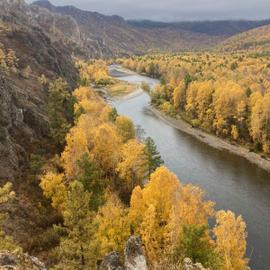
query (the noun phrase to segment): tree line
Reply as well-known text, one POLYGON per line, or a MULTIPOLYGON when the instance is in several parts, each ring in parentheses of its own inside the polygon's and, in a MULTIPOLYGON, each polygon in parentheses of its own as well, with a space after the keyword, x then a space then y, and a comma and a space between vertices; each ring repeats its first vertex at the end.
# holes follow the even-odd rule
POLYGON ((269 55, 233 54, 219 54, 199 53, 197 54, 167 55, 162 55, 138 57, 127 59, 119 59, 118 61, 126 67, 141 73, 145 73, 162 81, 151 94, 153 105, 168 114, 174 117, 180 116, 194 126, 223 138, 227 138, 242 145, 246 145, 251 151, 262 152, 266 155, 270 155, 270 85, 269 78, 270 74, 269 55))

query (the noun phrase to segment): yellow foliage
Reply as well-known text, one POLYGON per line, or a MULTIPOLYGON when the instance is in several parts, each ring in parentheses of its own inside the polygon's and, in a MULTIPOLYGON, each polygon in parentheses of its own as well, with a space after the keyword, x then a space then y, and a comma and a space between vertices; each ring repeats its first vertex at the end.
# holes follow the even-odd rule
POLYGON ((63 152, 61 157, 67 178, 70 179, 75 179, 79 172, 78 160, 80 160, 84 154, 89 154, 89 149, 88 149, 90 141, 88 140, 90 140, 86 133, 84 129, 83 129, 78 126, 74 126, 70 131, 66 138, 66 142, 67 142, 64 152, 63 152))
POLYGON ((121 136, 119 134, 116 127, 112 124, 108 123, 104 123, 94 129, 93 128, 92 137, 93 135, 92 141, 93 145, 91 151, 93 157, 96 162, 105 172, 109 173, 113 173, 116 167, 120 157, 121 136))
POLYGON ((76 99, 77 102, 80 102, 84 100, 91 100, 93 98, 94 94, 93 90, 91 88, 87 87, 80 87, 78 88, 73 91, 73 95, 76 99))
POLYGON ((126 209, 119 200, 116 195, 110 195, 105 205, 101 207, 94 221, 97 227, 97 229, 94 237, 97 243, 98 243, 100 256, 102 258, 107 254, 112 251, 117 251, 122 252, 124 246, 126 241, 130 235, 130 227, 126 209))
POLYGON ((118 116, 116 119, 115 123, 121 136, 122 136, 124 142, 126 142, 131 139, 134 139, 135 135, 135 129, 133 123, 131 119, 125 116, 118 116))
POLYGON ((270 125, 268 108, 270 107, 266 97, 269 92, 270 86, 269 78, 270 74, 269 55, 260 53, 252 55, 241 53, 231 54, 201 53, 165 54, 149 55, 122 60, 121 64, 133 70, 142 70, 151 76, 157 72, 161 74, 162 82, 151 92, 152 104, 167 114, 174 116, 178 113, 182 117, 194 126, 223 137, 228 137, 240 143, 245 143, 249 148, 253 143, 253 148, 257 150, 263 150, 266 154, 270 154, 270 138, 269 133, 270 125), (256 103, 255 96, 261 96, 263 100, 256 103))
POLYGON ((225 259, 225 263, 221 270, 243 270, 247 269, 248 260, 244 257, 246 252, 246 240, 247 236, 246 229, 246 225, 241 216, 236 217, 234 213, 230 211, 226 212, 222 210, 217 213, 216 216, 217 224, 213 230, 215 235, 217 239, 216 241, 217 249, 218 253, 225 259))
POLYGON ((64 181, 64 174, 59 174, 51 172, 49 172, 41 178, 40 186, 42 189, 45 197, 49 198, 52 202, 52 206, 55 208, 62 209, 64 208, 64 203, 66 198, 67 190, 64 181))
POLYGON ((132 191, 134 187, 138 185, 142 185, 146 179, 148 170, 148 161, 144 144, 140 143, 136 140, 129 140, 123 147, 120 154, 121 158, 120 162, 118 164, 116 169, 119 174, 120 178, 123 179, 127 186, 129 191, 132 191))
POLYGON ((171 252, 181 236, 183 225, 203 225, 208 223, 208 218, 214 215, 213 202, 204 200, 204 193, 200 188, 190 185, 182 186, 178 178, 165 167, 160 167, 151 175, 149 183, 144 188, 136 187, 133 191, 131 199, 129 216, 136 233, 140 234, 146 249, 147 255, 152 262, 161 259, 161 257, 171 252))

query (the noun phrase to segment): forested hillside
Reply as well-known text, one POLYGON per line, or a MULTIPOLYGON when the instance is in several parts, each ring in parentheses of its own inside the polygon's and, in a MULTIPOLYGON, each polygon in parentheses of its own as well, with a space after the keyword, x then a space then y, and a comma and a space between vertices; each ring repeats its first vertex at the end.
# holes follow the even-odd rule
POLYGON ((247 51, 247 50, 251 52, 260 54, 264 52, 269 52, 270 50, 270 26, 266 25, 243 33, 232 37, 223 42, 219 47, 221 51, 227 52, 236 51, 247 51))

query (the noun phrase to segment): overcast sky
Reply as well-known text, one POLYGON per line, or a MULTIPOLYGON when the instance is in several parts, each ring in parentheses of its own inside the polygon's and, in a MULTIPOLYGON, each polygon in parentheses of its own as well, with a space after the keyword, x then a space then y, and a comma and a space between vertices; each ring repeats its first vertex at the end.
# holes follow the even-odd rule
MULTIPOLYGON (((92 11, 96 11, 108 15, 112 15, 116 14, 128 19, 147 19, 163 21, 203 20, 235 19, 259 19, 270 18, 270 0, 51 0, 52 3, 56 5, 73 5, 79 8, 92 11)), ((25 0, 28 2, 33 2, 30 0, 25 0)))

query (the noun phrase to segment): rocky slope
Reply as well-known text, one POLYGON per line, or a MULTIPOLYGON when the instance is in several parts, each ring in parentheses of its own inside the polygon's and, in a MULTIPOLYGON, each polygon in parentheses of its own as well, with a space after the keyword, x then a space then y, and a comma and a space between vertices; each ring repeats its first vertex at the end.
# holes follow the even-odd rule
POLYGON ((0 143, 0 180, 13 179, 29 153, 35 151, 37 147, 41 152, 40 144, 47 134, 46 126, 47 121, 45 108, 47 93, 38 82, 38 77, 42 74, 51 79, 59 76, 64 77, 71 85, 75 86, 77 73, 74 67, 68 48, 57 42, 53 42, 45 35, 41 29, 32 24, 28 17, 28 8, 23 2, 17 1, 10 1, 2 0, 0 4, 0 47, 3 55, 1 59, 0 76, 0 126, 1 130, 0 143), (8 58, 12 51, 15 56, 14 63, 7 64, 8 58), (27 71, 28 74, 23 74, 27 71))
MULTIPOLYGON (((124 252, 124 262, 122 262, 121 256, 116 252, 112 252, 107 255, 103 260, 98 267, 99 270, 148 270, 149 268, 147 264, 146 258, 144 254, 140 238, 139 237, 131 236, 128 240, 125 247, 124 252)), ((14 252, 14 253, 2 251, 0 254, 0 270, 47 270, 45 264, 35 257, 20 252, 18 253, 14 252)), ((157 269, 178 270, 207 270, 199 263, 193 264, 191 259, 185 258, 181 264, 181 265, 169 267, 164 268, 157 266, 157 269)))
POLYGON ((77 76, 77 71, 74 67, 73 60, 68 46, 50 38, 37 24, 33 23, 30 7, 22 1, 16 0, 0 0, 0 7, 0 185, 10 180, 16 193, 16 200, 4 209, 10 214, 4 230, 13 237, 25 250, 39 253, 43 251, 36 248, 42 241, 44 232, 55 217, 54 213, 48 208, 44 207, 44 200, 38 186, 38 181, 32 182, 28 174, 31 154, 46 156, 55 155, 55 149, 51 144, 51 140, 48 135, 48 122, 46 105, 48 94, 47 88, 42 86, 38 80, 43 73, 49 81, 62 76, 69 84, 71 89, 76 86, 77 76))

